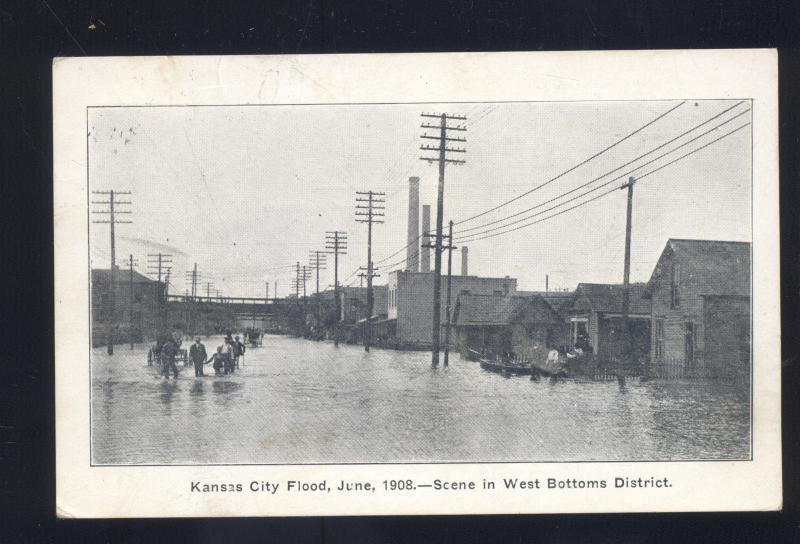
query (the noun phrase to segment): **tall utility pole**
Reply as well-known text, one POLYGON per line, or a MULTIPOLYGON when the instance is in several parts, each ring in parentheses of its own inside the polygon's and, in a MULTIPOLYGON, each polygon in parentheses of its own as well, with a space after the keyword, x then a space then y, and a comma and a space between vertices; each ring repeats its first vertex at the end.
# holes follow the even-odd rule
POLYGON ((319 292, 319 276, 320 270, 326 270, 326 252, 318 250, 313 250, 310 255, 310 266, 315 270, 316 276, 316 307, 315 316, 318 328, 321 328, 321 298, 319 292))
POLYGON ((120 220, 115 217, 120 214, 131 214, 130 209, 121 209, 117 207, 131 205, 131 200, 125 201, 117 200, 118 195, 130 195, 130 191, 110 191, 92 191, 92 194, 105 195, 109 200, 92 201, 92 204, 106 206, 108 208, 92 210, 93 214, 105 215, 108 219, 92 220, 93 223, 110 225, 110 274, 108 319, 107 346, 107 353, 113 356, 114 344, 114 330, 116 326, 115 313, 116 269, 115 236, 115 224, 130 224, 131 220, 120 220))
POLYGON ((157 277, 157 298, 159 309, 159 326, 162 330, 164 326, 164 316, 166 300, 165 297, 165 290, 162 281, 163 274, 166 268, 172 266, 172 254, 165 254, 160 252, 153 254, 151 253, 147 254, 147 273, 157 277))
POLYGON ((306 305, 307 296, 306 287, 307 283, 310 278, 311 268, 304 265, 302 268, 302 276, 301 276, 303 291, 303 304, 306 305))
POLYGON ((338 346, 339 340, 339 323, 341 314, 338 275, 338 269, 339 255, 346 255, 347 245, 347 233, 343 231, 334 230, 336 231, 326 231, 326 250, 334 255, 334 295, 335 301, 334 342, 334 346, 338 346))
POLYGON ((172 264, 172 254, 159 253, 153 254, 147 254, 147 269, 149 274, 156 275, 159 283, 162 281, 162 273, 164 269, 172 264))
MULTIPOLYGON (((451 288, 452 266, 452 251, 459 248, 452 245, 452 232, 453 222, 449 221, 449 233, 441 236, 448 239, 448 244, 441 247, 441 251, 448 251, 447 281, 446 304, 445 344, 444 355, 444 366, 449 367, 449 350, 450 340, 451 318, 451 288)), ((435 244, 423 244, 422 247, 436 249, 435 244)))
POLYGON ((372 325, 371 321, 374 308, 373 278, 372 245, 372 228, 373 224, 382 224, 384 215, 385 205, 384 192, 375 192, 370 190, 365 192, 356 192, 356 222, 367 223, 368 227, 367 277, 367 311, 364 340, 365 351, 370 351, 371 338, 372 334, 372 325))
POLYGON ((214 282, 208 281, 206 283, 206 298, 209 299, 211 298, 211 291, 214 284, 214 282))
POLYGON ((306 283, 310 276, 310 268, 304 265, 301 267, 299 260, 296 264, 296 275, 294 285, 294 290, 299 302, 302 294, 303 302, 305 305, 306 289, 306 283))
POLYGON ((310 252, 309 258, 310 262, 310 267, 316 271, 316 293, 319 294, 319 270, 326 270, 326 252, 319 250, 314 250, 310 252))
POLYGON ((300 266, 299 261, 296 264, 296 271, 294 283, 293 288, 294 286, 294 292, 297 298, 298 304, 300 300, 300 266))
POLYGON ((190 284, 190 300, 194 301, 197 296, 198 296, 197 289, 199 283, 200 275, 197 270, 197 263, 194 263, 193 269, 186 272, 186 282, 190 284))
POLYGON ((631 355, 631 346, 629 322, 630 280, 630 258, 631 248, 632 214, 633 190, 635 182, 635 177, 630 177, 628 182, 619 189, 627 189, 626 232, 625 242, 624 265, 622 300, 622 331, 623 337, 622 348, 623 346, 622 355, 618 362, 617 376, 620 386, 625 386, 625 362, 631 355))
POLYGON ((135 262, 132 253, 129 256, 129 304, 130 326, 130 349, 133 350, 134 348, 133 327, 134 323, 134 287, 133 274, 135 262))
POLYGON ((164 314, 163 312, 164 320, 163 325, 164 327, 168 326, 169 320, 168 312, 169 310, 168 296, 170 281, 171 267, 168 267, 166 273, 164 284, 164 298, 165 302, 164 307, 164 314))
POLYGON ((448 253, 447 282, 446 307, 445 351, 444 358, 444 367, 449 367, 449 362, 450 333, 451 331, 451 288, 452 266, 452 253, 455 248, 452 244, 453 236, 453 223, 452 219, 449 223, 448 245, 442 249, 447 249, 448 253))
POLYGON ((445 114, 421 113, 422 118, 439 119, 439 125, 423 122, 420 127, 427 130, 437 130, 439 135, 423 134, 420 138, 438 140, 438 147, 424 144, 420 146, 421 151, 438 153, 438 157, 423 156, 419 158, 430 163, 438 163, 439 171, 435 247, 433 298, 432 351, 432 366, 437 367, 439 362, 440 324, 441 280, 441 264, 444 193, 444 185, 445 165, 450 164, 458 165, 465 164, 464 160, 449 159, 447 153, 466 153, 464 148, 447 147, 449 142, 465 143, 467 138, 448 136, 448 131, 463 132, 467 130, 463 124, 457 125, 447 124, 451 121, 466 121, 466 117, 445 114))

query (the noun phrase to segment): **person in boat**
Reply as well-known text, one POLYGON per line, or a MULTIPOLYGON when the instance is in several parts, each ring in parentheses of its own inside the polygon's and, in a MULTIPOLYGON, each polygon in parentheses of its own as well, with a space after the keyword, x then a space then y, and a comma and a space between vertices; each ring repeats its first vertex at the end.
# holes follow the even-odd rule
POLYGON ((237 335, 233 344, 234 367, 237 368, 239 367, 239 361, 240 357, 244 355, 246 348, 244 344, 240 341, 240 337, 237 335))
POLYGON ((160 355, 162 375, 168 380, 171 371, 176 381, 178 378, 178 369, 176 365, 175 359, 178 354, 179 346, 175 338, 176 333, 173 333, 173 336, 167 339, 160 350, 160 355))
POLYGON ((226 355, 223 350, 223 346, 221 345, 217 347, 217 351, 203 364, 207 364, 213 361, 213 367, 216 376, 223 375, 223 369, 225 368, 226 360, 226 355))
POLYGON ((206 362, 207 356, 206 348, 202 343, 200 337, 196 337, 195 342, 191 347, 189 353, 189 358, 194 365, 195 373, 195 377, 204 376, 203 367, 206 362))

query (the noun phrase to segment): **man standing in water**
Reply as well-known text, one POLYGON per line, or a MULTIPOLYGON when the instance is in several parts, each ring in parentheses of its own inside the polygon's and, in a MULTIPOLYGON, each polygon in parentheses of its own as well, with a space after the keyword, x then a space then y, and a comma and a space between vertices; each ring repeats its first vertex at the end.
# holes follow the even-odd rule
POLYGON ((189 357, 194 365, 195 372, 195 376, 198 377, 204 376, 203 367, 207 358, 207 354, 205 346, 201 342, 200 337, 196 337, 195 342, 190 349, 189 357))
POLYGON ((237 335, 233 344, 234 364, 234 368, 239 368, 239 363, 240 357, 244 355, 245 351, 245 345, 240 341, 240 337, 237 335))
POLYGON ((179 345, 176 337, 179 338, 178 333, 173 333, 172 337, 168 338, 160 350, 160 355, 161 359, 163 376, 169 380, 170 370, 173 373, 174 379, 178 380, 178 370, 175 361, 179 349, 179 345))

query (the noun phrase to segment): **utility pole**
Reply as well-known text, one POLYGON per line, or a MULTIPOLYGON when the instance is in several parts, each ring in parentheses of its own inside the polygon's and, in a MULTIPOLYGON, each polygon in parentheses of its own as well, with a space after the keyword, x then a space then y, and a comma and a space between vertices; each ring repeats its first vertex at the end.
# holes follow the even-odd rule
POLYGON ((306 290, 306 283, 310 276, 310 268, 304 265, 301 267, 298 260, 296 264, 296 275, 294 285, 294 291, 298 299, 298 304, 300 301, 302 291, 303 304, 305 304, 306 290))
MULTIPOLYGON (((196 303, 199 296, 199 288, 200 274, 197 269, 197 263, 195 262, 191 271, 187 271, 185 279, 190 285, 190 303, 196 303)), ((196 328, 194 308, 192 308, 187 304, 185 307, 187 313, 185 317, 186 326, 190 328, 193 335, 196 328)))
POLYGON ((452 244, 453 236, 452 232, 453 226, 453 222, 452 219, 449 223, 448 245, 444 248, 448 250, 447 286, 446 305, 446 319, 445 342, 444 367, 449 367, 449 362, 450 333, 451 329, 451 293, 452 261, 452 253, 455 248, 452 244))
POLYGON ((134 349, 133 329, 134 319, 134 283, 133 278, 134 264, 134 259, 132 253, 129 256, 129 302, 130 324, 130 350, 134 349))
POLYGON ((315 250, 310 252, 310 256, 309 256, 311 268, 315 269, 316 273, 316 293, 319 294, 319 270, 326 270, 326 252, 319 250, 315 250))
POLYGON ((268 304, 269 298, 269 281, 265 282, 265 304, 268 304))
POLYGON ((214 284, 214 282, 208 281, 206 283, 206 298, 209 299, 211 298, 211 291, 212 287, 214 284))
POLYGON ((172 254, 159 253, 153 254, 147 254, 147 269, 149 274, 156 275, 159 283, 162 281, 162 271, 166 266, 170 266, 172 263, 172 254))
POLYGON ((296 271, 294 283, 294 292, 297 298, 298 305, 300 298, 300 266, 299 261, 296 264, 296 271))
POLYGON ((168 294, 170 283, 171 267, 168 267, 166 273, 164 284, 164 297, 165 301, 164 310, 164 326, 167 326, 169 322, 168 312, 169 310, 168 298, 168 294))
POLYGON ((385 205, 385 193, 381 192, 375 192, 370 190, 365 192, 356 192, 356 222, 367 223, 368 227, 367 278, 367 311, 364 342, 365 351, 369 352, 370 348, 372 332, 372 325, 371 320, 374 308, 373 277, 374 277, 372 256, 372 230, 373 224, 382 224, 384 215, 385 205))
POLYGON ((633 191, 635 181, 635 177, 630 177, 628 182, 619 189, 627 189, 626 232, 625 242, 624 265, 622 300, 622 322, 623 344, 622 356, 618 362, 617 376, 620 387, 625 385, 625 369, 624 365, 626 361, 631 355, 631 346, 629 322, 630 283, 630 264, 632 221, 632 213, 633 191))
POLYGON ((338 275, 338 269, 339 255, 346 255, 347 245, 347 232, 335 230, 333 231, 326 231, 326 250, 334 255, 334 287, 335 309, 336 314, 334 324, 334 346, 338 348, 339 340, 339 323, 341 314, 338 275))
POLYGON ((376 271, 377 269, 374 265, 366 267, 360 267, 361 272, 358 275, 361 281, 362 288, 363 286, 363 282, 366 278, 368 284, 367 301, 364 341, 365 343, 365 351, 370 351, 372 340, 372 326, 371 319, 374 312, 374 298, 370 299, 370 295, 372 292, 372 280, 376 277, 381 277, 376 271))
POLYGON ((420 138, 438 140, 438 147, 424 144, 420 146, 421 151, 438 153, 438 157, 423 156, 419 158, 430 164, 436 162, 439 168, 435 249, 433 299, 432 366, 437 368, 439 361, 440 323, 441 281, 441 259, 443 231, 443 210, 445 170, 446 164, 462 165, 466 162, 463 160, 449 159, 446 153, 466 153, 464 148, 447 147, 449 142, 465 143, 467 138, 448 136, 448 131, 465 132, 466 128, 463 124, 457 125, 449 125, 448 121, 466 121, 466 117, 445 114, 421 113, 422 118, 439 119, 438 125, 425 122, 421 123, 421 128, 428 130, 435 130, 439 132, 438 136, 424 133, 420 138))
POLYGON ((165 254, 160 252, 153 254, 151 253, 147 254, 147 273, 153 276, 154 274, 157 278, 156 288, 158 290, 156 294, 159 307, 159 328, 163 330, 164 324, 164 315, 166 303, 164 289, 162 282, 162 273, 165 268, 172 265, 172 254, 165 254))
POLYGON ((310 265, 316 271, 316 320, 318 329, 321 329, 321 298, 319 292, 319 272, 326 269, 326 252, 318 250, 313 250, 310 255, 310 265))
POLYGON ((189 285, 190 289, 189 296, 191 301, 194 301, 198 294, 198 288, 199 282, 201 275, 197 269, 197 263, 194 263, 193 269, 186 272, 185 280, 189 285))
MULTIPOLYGON (((449 221, 449 233, 442 238, 448 238, 448 244, 441 247, 441 251, 448 251, 447 281, 446 304, 445 344, 444 357, 444 366, 449 367, 449 350, 451 322, 451 288, 452 266, 452 251, 459 248, 452 245, 452 232, 453 222, 449 221)), ((423 244, 423 247, 436 249, 435 244, 423 244)))
POLYGON ((120 214, 131 214, 130 209, 118 209, 118 206, 124 206, 133 204, 130 200, 126 201, 117 200, 118 195, 130 195, 131 191, 110 191, 92 191, 92 194, 106 195, 109 200, 97 201, 92 201, 92 204, 107 206, 109 208, 92 210, 92 213, 107 216, 107 219, 93 220, 93 224, 110 224, 110 246, 111 250, 110 259, 110 265, 109 306, 109 315, 107 339, 107 353, 113 356, 114 348, 114 331, 116 324, 115 316, 116 266, 115 239, 115 224, 131 224, 131 220, 120 220, 115 217, 120 214))
POLYGON ((307 296, 306 289, 307 282, 310 278, 311 268, 304 265, 302 268, 302 276, 301 276, 303 287, 303 305, 305 306, 307 300, 307 296))

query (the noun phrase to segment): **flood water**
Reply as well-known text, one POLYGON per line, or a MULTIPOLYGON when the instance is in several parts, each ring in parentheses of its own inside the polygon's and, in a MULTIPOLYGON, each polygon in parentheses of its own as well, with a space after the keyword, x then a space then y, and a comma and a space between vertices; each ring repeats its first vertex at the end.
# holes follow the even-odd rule
MULTIPOLYGON (((431 370, 429 352, 363 351, 363 347, 319 342, 280 336, 266 336, 263 347, 247 349, 243 366, 232 376, 214 377, 211 365, 206 365, 206 378, 195 378, 193 368, 182 368, 177 382, 156 377, 154 367, 146 366, 146 346, 117 346, 112 357, 101 347, 92 352, 92 457, 95 464, 289 464, 297 463, 555 461, 742 459, 750 457, 749 398, 747 392, 733 385, 698 382, 641 383, 631 379, 623 391, 615 382, 534 382, 525 377, 502 377, 453 355, 449 369, 431 370)), ((220 337, 203 339, 210 354, 221 341, 220 337)))

